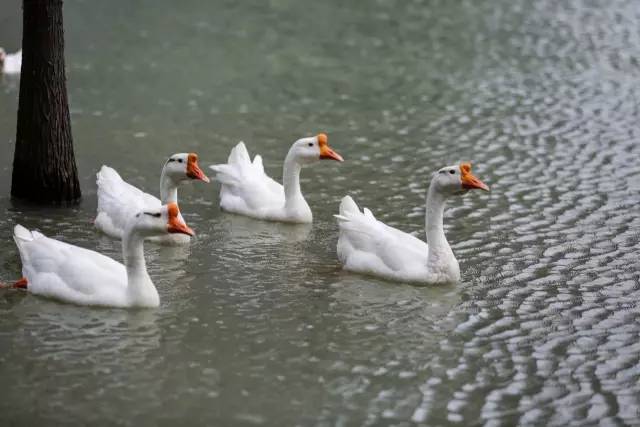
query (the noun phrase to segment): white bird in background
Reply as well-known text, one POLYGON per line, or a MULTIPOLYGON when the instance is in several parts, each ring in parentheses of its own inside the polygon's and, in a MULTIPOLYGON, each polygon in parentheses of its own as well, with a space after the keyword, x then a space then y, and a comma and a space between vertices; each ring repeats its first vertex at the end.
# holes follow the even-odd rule
POLYGON ((22 58, 22 49, 12 54, 7 54, 3 48, 0 48, 0 68, 4 74, 20 74, 21 70, 22 58))
POLYGON ((191 236, 193 232, 181 219, 177 204, 170 202, 167 206, 141 211, 129 218, 123 235, 122 248, 124 265, 97 252, 49 238, 36 231, 30 231, 17 224, 14 229, 14 239, 21 257, 23 278, 11 287, 24 288, 31 293, 75 304, 117 307, 157 307, 159 303, 159 295, 147 272, 143 248, 143 243, 146 237, 180 233, 191 236))
MULTIPOLYGON (((97 174, 98 198, 97 216, 94 223, 99 230, 114 238, 121 238, 128 218, 134 213, 146 208, 157 208, 164 204, 172 203, 178 203, 177 186, 182 183, 191 180, 200 180, 209 183, 209 179, 198 166, 198 156, 194 153, 179 153, 171 156, 165 163, 162 170, 160 182, 160 199, 150 194, 144 192, 123 180, 115 170, 104 165, 97 174)), ((184 244, 190 241, 189 236, 183 235, 150 236, 149 240, 161 243, 172 244, 184 244)))
POLYGON ((216 179, 221 182, 220 199, 220 207, 226 211, 264 220, 298 223, 311 223, 313 218, 311 210, 302 194, 300 186, 300 173, 303 166, 324 159, 329 159, 342 162, 343 158, 329 147, 325 133, 316 136, 299 139, 291 147, 285 159, 283 167, 283 185, 275 181, 265 173, 261 156, 256 154, 252 163, 244 143, 240 142, 232 149, 227 163, 209 166, 216 174, 216 179))
POLYGON ((444 234, 443 219, 445 203, 449 198, 465 194, 468 190, 477 189, 489 191, 489 187, 472 174, 470 162, 445 167, 433 174, 426 198, 425 230, 428 244, 409 234, 387 225, 376 219, 367 207, 362 213, 352 198, 347 196, 342 199, 337 217, 339 224, 339 238, 337 246, 338 257, 346 270, 399 281, 434 284, 454 283, 460 280, 459 265, 444 234))

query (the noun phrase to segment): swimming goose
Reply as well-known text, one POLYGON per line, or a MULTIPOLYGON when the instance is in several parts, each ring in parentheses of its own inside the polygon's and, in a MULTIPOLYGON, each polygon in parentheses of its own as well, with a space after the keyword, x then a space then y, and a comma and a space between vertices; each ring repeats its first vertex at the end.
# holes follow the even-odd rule
POLYGON ((339 225, 339 238, 337 246, 338 257, 346 270, 367 274, 398 281, 435 284, 454 283, 460 280, 459 265, 445 236, 443 225, 443 215, 446 201, 451 197, 465 194, 468 190, 477 189, 489 191, 489 187, 472 174, 470 162, 458 165, 445 167, 434 173, 426 196, 426 235, 428 244, 413 236, 376 220, 370 210, 365 207, 362 213, 351 197, 347 196, 342 199, 337 217, 339 225))
POLYGON ((181 233, 192 237, 193 232, 181 219, 177 204, 171 203, 158 208, 149 208, 130 216, 123 235, 122 248, 124 265, 97 252, 49 238, 36 231, 30 231, 20 225, 14 227, 14 239, 21 257, 23 278, 12 286, 24 288, 32 293, 75 304, 117 307, 157 307, 159 303, 159 295, 147 272, 143 249, 143 241, 149 236, 181 233))
POLYGON ((252 163, 244 143, 240 142, 232 149, 227 164, 211 165, 211 169, 216 172, 216 179, 221 182, 220 199, 220 207, 226 211, 264 220, 298 223, 311 223, 313 218, 311 210, 301 192, 299 178, 302 167, 319 160, 328 159, 342 162, 343 158, 329 147, 325 133, 313 137, 301 138, 292 145, 285 159, 283 167, 283 185, 275 181, 264 172, 261 155, 256 155, 252 163))
MULTIPOLYGON (((177 186, 183 182, 190 180, 200 180, 209 183, 209 179, 198 166, 198 156, 194 153, 179 153, 173 155, 166 161, 162 170, 160 182, 160 199, 142 191, 124 181, 115 170, 107 166, 103 166, 97 174, 98 200, 97 216, 94 223, 99 230, 114 238, 121 239, 128 218, 133 214, 145 208, 157 208, 164 204, 172 203, 178 203, 177 186)), ((154 236, 148 239, 155 242, 169 244, 184 244, 189 243, 190 237, 186 235, 164 235, 162 236, 154 236)))
POLYGON ((0 48, 0 71, 5 74, 18 74, 21 72, 22 54, 22 49, 12 54, 7 54, 3 48, 0 48))

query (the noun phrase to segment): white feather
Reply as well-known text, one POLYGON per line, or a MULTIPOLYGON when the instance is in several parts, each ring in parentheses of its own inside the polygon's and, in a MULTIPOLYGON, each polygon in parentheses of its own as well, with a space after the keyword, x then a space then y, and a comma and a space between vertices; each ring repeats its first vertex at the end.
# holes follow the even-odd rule
POLYGON ((123 265, 110 258, 96 252, 49 238, 37 232, 32 232, 17 224, 14 229, 14 240, 18 248, 22 262, 22 274, 28 280, 27 289, 32 293, 68 302, 84 305, 97 305, 123 307, 129 305, 126 297, 127 275, 123 265))
POLYGON ((231 151, 227 164, 213 165, 209 167, 216 172, 216 179, 221 183, 220 200, 220 207, 226 211, 253 217, 262 218, 266 215, 270 208, 282 208, 285 203, 284 187, 265 174, 261 156, 256 155, 252 163, 244 143, 240 141, 231 151))
MULTIPOLYGON (((114 169, 103 165, 97 174, 98 200, 97 214, 94 224, 98 229, 113 238, 121 239, 128 219, 133 215, 145 209, 158 209, 161 205, 161 201, 156 197, 143 191, 124 181, 114 169)), ((184 244, 190 241, 189 235, 173 235, 155 236, 147 239, 158 243, 171 244, 184 244)))
POLYGON ((6 55, 2 69, 2 72, 6 74, 21 74, 22 53, 22 49, 14 53, 6 55))
POLYGON ((345 196, 340 203, 340 214, 335 216, 339 219, 339 238, 337 246, 338 256, 345 269, 357 272, 379 276, 386 278, 411 282, 423 282, 427 263, 428 245, 415 237, 387 225, 375 219, 370 210, 366 208, 361 212, 351 196, 345 196))

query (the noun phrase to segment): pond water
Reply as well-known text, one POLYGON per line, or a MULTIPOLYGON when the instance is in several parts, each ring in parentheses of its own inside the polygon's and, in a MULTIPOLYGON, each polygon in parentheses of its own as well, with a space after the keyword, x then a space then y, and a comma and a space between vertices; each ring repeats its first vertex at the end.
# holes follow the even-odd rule
MULTIPOLYGON (((184 422, 214 425, 326 426, 379 425, 640 425, 640 150, 638 124, 640 120, 640 8, 636 1, 461 1, 184 1, 157 0, 93 2, 65 1, 66 52, 73 133, 84 199, 73 208, 36 208, 9 200, 19 82, 5 76, 0 86, 0 281, 20 277, 20 262, 10 232, 15 222, 120 259, 120 244, 98 234, 91 224, 96 208, 95 173, 103 163, 114 167, 131 183, 157 194, 161 164, 173 152, 197 151, 204 165, 222 162, 239 139, 264 157, 267 171, 278 180, 287 148, 298 137, 324 132, 346 163, 321 162, 303 171, 302 187, 316 219, 312 227, 270 224, 223 213, 218 209, 218 185, 197 183, 180 188, 181 209, 198 236, 189 248, 146 247, 150 272, 162 298, 159 310, 96 309, 63 304, 17 291, 0 290, 0 419, 5 424, 103 423, 138 426, 184 422), (416 287, 342 272, 336 257, 337 226, 333 218, 342 195, 349 194, 387 223, 424 237, 424 197, 431 171, 461 160, 472 160, 476 175, 493 187, 490 194, 472 193, 451 203, 445 217, 445 230, 462 268, 462 281, 456 286, 416 287)), ((0 12, 0 44, 13 51, 20 41, 20 1, 9 0, 0 12)))

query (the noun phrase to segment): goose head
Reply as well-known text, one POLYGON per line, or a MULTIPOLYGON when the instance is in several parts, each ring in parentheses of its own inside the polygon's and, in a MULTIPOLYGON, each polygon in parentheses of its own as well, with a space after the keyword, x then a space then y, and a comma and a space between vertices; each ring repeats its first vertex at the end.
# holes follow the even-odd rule
POLYGON ((432 182, 434 189, 445 195, 459 195, 464 194, 470 190, 476 189, 489 191, 489 187, 479 179, 472 174, 471 169, 471 164, 466 162, 458 165, 447 166, 442 168, 435 173, 432 182))
POLYGON ((204 173, 200 168, 198 162, 198 155, 194 153, 178 153, 169 157, 164 167, 164 174, 168 175, 175 183, 192 179, 206 182, 210 182, 209 178, 204 173))
POLYGON ((290 150, 290 153, 299 163, 304 164, 326 159, 339 161, 340 162, 344 161, 341 155, 334 151, 328 144, 328 139, 326 134, 321 133, 316 136, 312 137, 301 138, 294 143, 290 150))
POLYGON ((174 234, 185 234, 190 236, 194 236, 194 231, 188 227, 182 218, 177 204, 173 202, 156 209, 146 209, 136 214, 132 228, 142 235, 147 236, 151 236, 162 235, 167 233, 174 234))

